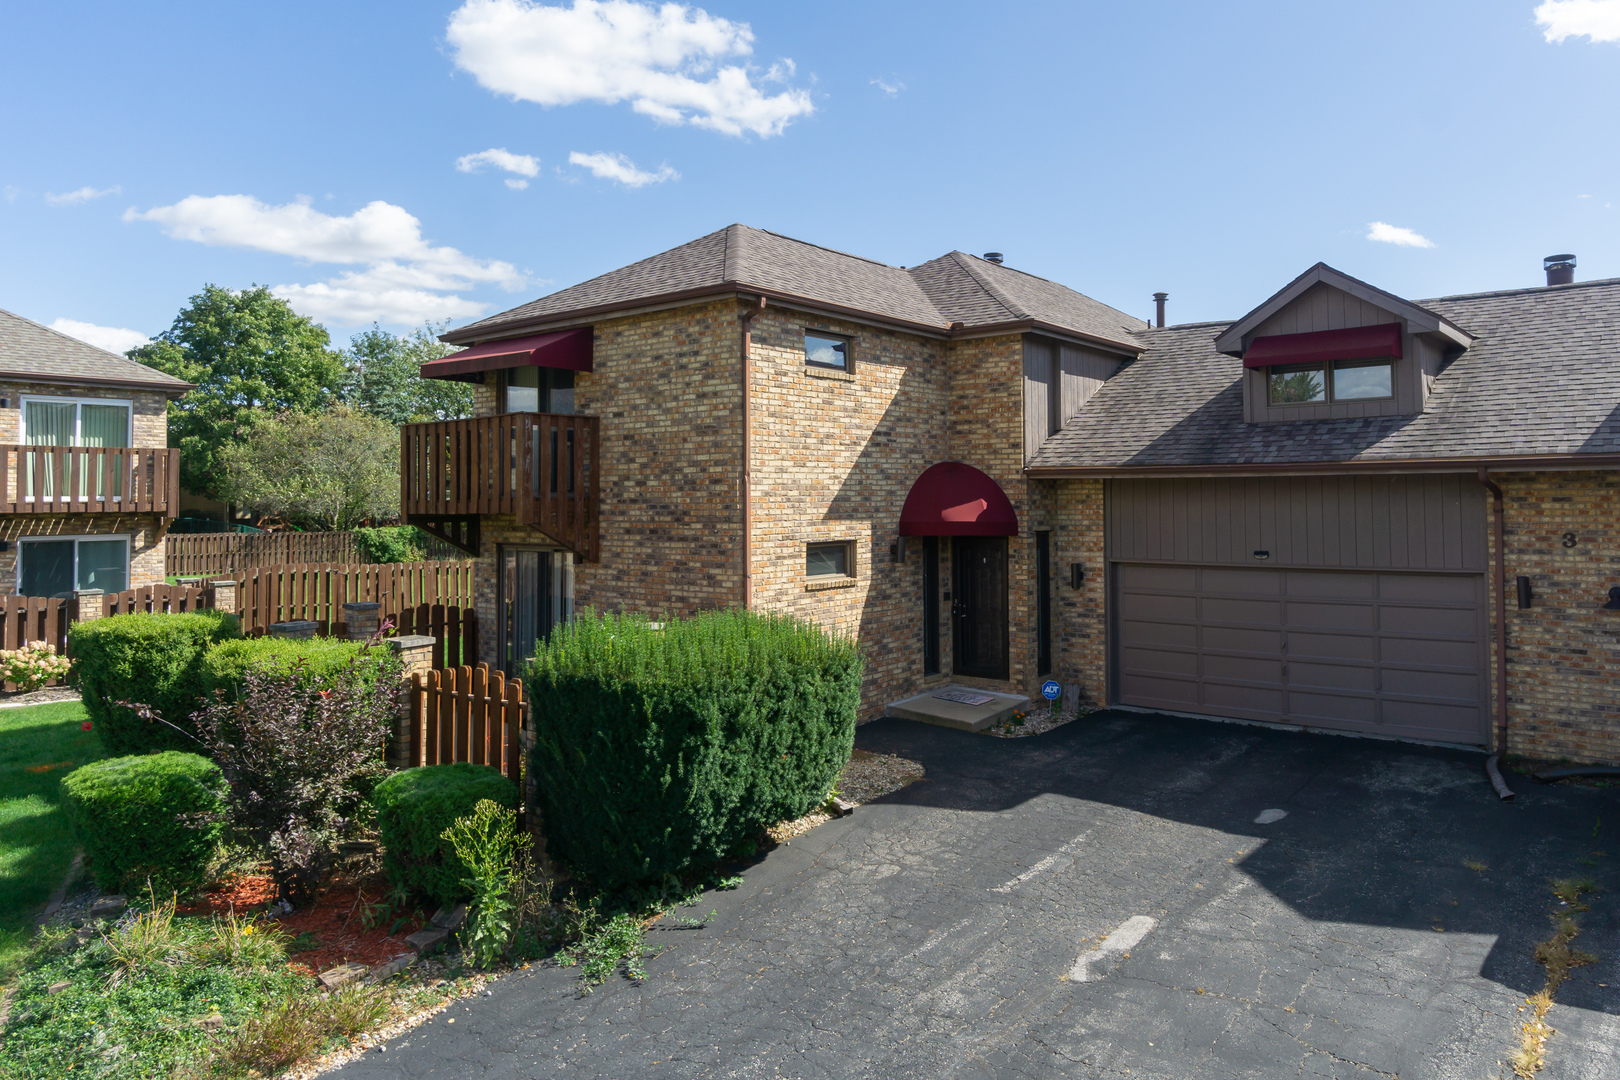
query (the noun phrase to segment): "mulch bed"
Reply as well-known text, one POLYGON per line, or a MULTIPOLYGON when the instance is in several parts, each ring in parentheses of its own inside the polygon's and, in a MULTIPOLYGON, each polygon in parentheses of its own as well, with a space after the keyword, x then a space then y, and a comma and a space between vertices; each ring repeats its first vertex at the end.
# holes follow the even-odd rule
MULTIPOLYGON (((362 919, 366 907, 377 902, 384 891, 379 884, 349 881, 339 878, 326 887, 314 905, 274 919, 291 940, 308 932, 318 944, 316 948, 290 954, 293 963, 318 973, 349 961, 374 966, 413 950, 404 938, 422 928, 427 918, 417 919, 413 910, 410 921, 395 934, 388 934, 392 920, 367 930, 362 919)), ((274 884, 267 875, 237 876, 211 888, 200 899, 176 909, 179 914, 224 914, 232 910, 244 912, 262 907, 275 898, 274 884)))

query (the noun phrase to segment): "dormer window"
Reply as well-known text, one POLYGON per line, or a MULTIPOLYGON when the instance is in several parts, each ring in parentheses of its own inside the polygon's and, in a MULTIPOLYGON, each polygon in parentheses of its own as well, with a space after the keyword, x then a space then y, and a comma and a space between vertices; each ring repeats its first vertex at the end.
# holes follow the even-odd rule
POLYGON ((1393 397, 1393 363, 1385 359, 1335 361, 1330 364, 1302 364, 1273 366, 1269 368, 1267 383, 1269 404, 1276 405, 1315 404, 1334 402, 1374 400, 1393 397))

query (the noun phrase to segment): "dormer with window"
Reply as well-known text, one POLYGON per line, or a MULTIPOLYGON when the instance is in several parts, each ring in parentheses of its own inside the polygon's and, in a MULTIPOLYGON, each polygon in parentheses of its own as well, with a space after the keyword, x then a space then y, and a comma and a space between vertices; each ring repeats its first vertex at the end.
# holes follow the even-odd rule
POLYGON ((1440 315, 1318 263, 1259 307, 1230 326, 1216 340, 1216 350, 1243 360, 1244 422, 1261 423, 1419 414, 1423 411, 1433 382, 1445 365, 1472 342, 1473 337, 1440 315))

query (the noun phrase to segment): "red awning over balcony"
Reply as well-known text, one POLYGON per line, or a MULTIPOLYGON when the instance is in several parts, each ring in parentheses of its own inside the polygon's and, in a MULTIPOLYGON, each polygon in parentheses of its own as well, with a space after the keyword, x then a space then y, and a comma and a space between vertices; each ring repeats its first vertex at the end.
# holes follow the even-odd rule
POLYGON ((587 327, 553 333, 482 343, 450 356, 423 364, 420 375, 425 378, 454 378, 492 370, 526 366, 538 366, 588 372, 593 370, 593 329, 587 327))
POLYGON ((1255 337, 1242 357, 1244 368, 1252 368, 1385 357, 1401 358, 1402 354, 1401 323, 1393 323, 1353 328, 1296 334, 1255 337))
POLYGON ((1016 514, 1007 496, 994 480, 978 469, 960 462, 944 462, 929 467, 916 479, 906 498, 900 519, 899 536, 1017 536, 1018 532, 1016 514))

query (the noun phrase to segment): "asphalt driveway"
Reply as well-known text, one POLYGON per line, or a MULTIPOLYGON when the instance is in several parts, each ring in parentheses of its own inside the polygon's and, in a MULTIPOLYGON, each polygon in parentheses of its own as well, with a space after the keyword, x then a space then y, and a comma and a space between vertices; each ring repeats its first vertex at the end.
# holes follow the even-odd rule
POLYGON ((342 1077, 804 1077, 808 1078, 1295 1077, 1493 1077, 1524 1020, 1518 1006, 1545 981, 1532 947, 1550 934, 1551 879, 1586 874, 1602 884, 1575 945, 1598 956, 1559 991, 1544 1078, 1620 1076, 1620 895, 1619 789, 1544 787, 1516 777, 1517 802, 1496 801, 1476 753, 1107 711, 1039 737, 1008 741, 887 719, 859 729, 858 746, 922 760, 929 778, 775 850, 747 870, 743 888, 707 897, 697 913, 718 912, 706 929, 654 931, 646 984, 615 981, 581 999, 571 971, 536 967, 510 977, 336 1074, 342 1077))

